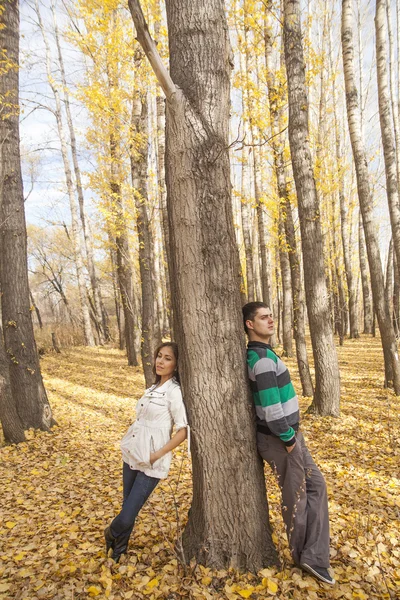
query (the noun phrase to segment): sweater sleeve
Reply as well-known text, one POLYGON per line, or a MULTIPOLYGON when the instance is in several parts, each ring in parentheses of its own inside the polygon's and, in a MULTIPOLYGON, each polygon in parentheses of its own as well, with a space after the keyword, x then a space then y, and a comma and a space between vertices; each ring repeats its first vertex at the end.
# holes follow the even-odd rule
POLYGON ((277 377, 277 364, 273 359, 267 356, 259 359, 253 366, 253 395, 258 414, 262 413, 265 420, 272 434, 277 436, 288 446, 295 444, 295 432, 293 428, 289 426, 282 407, 277 377))

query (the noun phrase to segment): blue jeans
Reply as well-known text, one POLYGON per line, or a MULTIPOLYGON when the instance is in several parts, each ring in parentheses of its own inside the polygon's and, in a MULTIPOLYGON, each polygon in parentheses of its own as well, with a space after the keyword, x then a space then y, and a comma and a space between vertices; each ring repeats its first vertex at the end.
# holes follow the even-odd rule
POLYGON ((121 554, 125 552, 135 523, 136 517, 158 483, 160 479, 148 476, 142 472, 137 470, 132 470, 129 465, 123 462, 123 504, 121 512, 115 518, 112 522, 110 527, 110 531, 113 537, 116 538, 115 547, 115 552, 121 554))

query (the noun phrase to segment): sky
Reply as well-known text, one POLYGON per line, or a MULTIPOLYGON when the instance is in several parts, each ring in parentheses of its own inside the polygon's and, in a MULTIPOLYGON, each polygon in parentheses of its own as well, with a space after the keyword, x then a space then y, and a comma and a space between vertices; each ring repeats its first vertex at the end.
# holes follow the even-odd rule
MULTIPOLYGON (((37 17, 33 9, 35 0, 21 0, 21 53, 20 94, 22 109, 20 130, 25 194, 27 222, 41 226, 70 220, 64 173, 54 114, 45 107, 53 106, 52 93, 47 81, 44 47, 43 40, 37 24, 37 17), (34 181, 32 186, 31 176, 32 168, 34 181)), ((364 82, 368 90, 365 125, 365 134, 370 151, 378 152, 370 166, 381 174, 376 190, 377 213, 380 225, 382 251, 386 252, 390 227, 388 219, 383 178, 383 164, 379 149, 379 120, 377 112, 376 74, 374 68, 374 0, 362 0, 361 4, 364 12, 362 36, 364 47, 364 82)), ((72 107, 78 142, 80 168, 83 173, 89 172, 95 168, 84 138, 84 133, 88 117, 82 105, 72 99, 72 107)), ((72 93, 83 80, 84 68, 81 57, 78 52, 63 41, 62 44, 68 82, 72 93)), ((333 47, 338 51, 340 46, 339 13, 340 2, 336 2, 338 11, 332 25, 333 47)), ((40 4, 41 14, 48 32, 51 32, 51 13, 49 7, 49 0, 43 0, 40 4)), ((61 1, 57 0, 57 17, 60 29, 67 26, 67 18, 61 1)), ((94 212, 93 193, 86 188, 85 198, 89 213, 94 212)), ((56 58, 56 50, 54 41, 49 33, 52 55, 56 58)), ((321 30, 315 27, 314 34, 317 40, 321 30)), ((57 78, 57 68, 54 62, 52 66, 57 78)), ((317 1, 312 0, 312 10, 317 1)))

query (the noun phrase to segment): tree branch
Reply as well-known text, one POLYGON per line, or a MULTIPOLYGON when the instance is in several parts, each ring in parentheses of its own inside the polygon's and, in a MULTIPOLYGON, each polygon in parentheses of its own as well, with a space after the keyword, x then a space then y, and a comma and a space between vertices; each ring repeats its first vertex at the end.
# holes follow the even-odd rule
POLYGON ((156 45, 150 34, 146 21, 143 14, 139 0, 128 0, 129 7, 136 30, 138 43, 140 43, 148 59, 160 85, 162 88, 168 101, 177 89, 157 50, 156 45))

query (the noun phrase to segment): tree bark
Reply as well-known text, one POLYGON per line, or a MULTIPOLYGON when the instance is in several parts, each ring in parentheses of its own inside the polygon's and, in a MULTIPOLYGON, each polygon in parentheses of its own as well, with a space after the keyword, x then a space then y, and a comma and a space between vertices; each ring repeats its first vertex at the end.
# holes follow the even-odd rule
POLYGON ((351 0, 342 0, 342 45, 347 111, 350 136, 357 177, 358 194, 364 229, 367 252, 370 271, 373 299, 380 330, 385 364, 385 385, 394 385, 395 394, 400 395, 400 367, 398 358, 396 341, 388 307, 384 295, 384 280, 376 225, 373 215, 372 196, 370 186, 366 154, 361 133, 361 124, 357 90, 355 85, 354 68, 353 23, 352 5, 351 0))
POLYGON ((6 443, 17 443, 25 441, 24 429, 20 418, 18 414, 16 403, 12 395, 9 376, 9 367, 4 347, 3 332, 0 324, 0 421, 3 429, 4 439, 6 443))
POLYGON ((340 380, 337 356, 330 319, 328 293, 326 285, 323 252, 323 244, 319 206, 308 139, 308 102, 306 94, 305 75, 300 19, 300 0, 284 0, 284 40, 289 102, 289 138, 293 170, 297 193, 304 264, 304 276, 308 313, 315 367, 315 392, 312 405, 316 414, 338 416, 340 408, 340 380))
POLYGON ((390 92, 390 96, 392 112, 391 113, 393 119, 396 163, 397 183, 398 189, 400 185, 400 129, 398 109, 396 98, 395 73, 394 42, 393 38, 392 15, 391 5, 390 0, 386 0, 386 8, 387 24, 389 40, 389 70, 390 92))
POLYGON ((196 559, 216 568, 232 567, 255 571, 264 564, 276 562, 267 516, 267 505, 261 464, 256 452, 253 407, 249 401, 245 365, 245 352, 240 313, 240 268, 233 226, 228 143, 230 49, 223 0, 193 0, 189 3, 173 0, 166 1, 169 37, 171 76, 167 73, 158 56, 137 0, 128 0, 138 37, 167 96, 166 131, 166 175, 171 243, 172 288, 177 339, 180 349, 183 390, 192 430, 193 500, 183 538, 183 548, 186 560, 196 559))
POLYGON ((376 14, 375 18, 376 38, 376 54, 379 110, 381 133, 384 157, 386 178, 386 190, 388 201, 393 242, 393 248, 396 255, 398 265, 400 265, 400 206, 398 188, 397 166, 395 146, 395 141, 393 133, 393 121, 391 115, 391 110, 388 84, 387 63, 388 58, 387 53, 387 42, 386 44, 387 30, 386 0, 376 0, 376 14))
POLYGON ((385 297, 389 308, 389 312, 393 320, 394 310, 393 296, 394 294, 394 285, 393 268, 394 260, 393 238, 391 238, 389 246, 388 253, 386 268, 385 291, 385 297))
MULTIPOLYGON (((21 426, 17 422, 11 433, 16 435, 15 441, 21 441, 21 428, 26 429, 31 427, 48 430, 54 422, 42 379, 38 355, 34 335, 30 305, 27 260, 27 245, 23 187, 20 159, 19 124, 19 9, 17 0, 11 0, 6 2, 0 14, 0 53, 5 57, 10 67, 0 76, 0 265, 2 318, 4 330, 4 347, 6 352, 13 402, 10 406, 10 411, 17 410, 21 426)), ((15 412, 10 412, 10 418, 14 420, 15 412)), ((7 376, 3 385, 7 390, 7 376)))
MULTIPOLYGON (((338 178, 338 190, 340 210, 340 217, 341 237, 346 280, 347 284, 349 317, 350 325, 350 338, 355 339, 359 337, 358 313, 357 298, 356 281, 353 273, 349 237, 348 208, 344 188, 344 170, 342 144, 340 137, 340 130, 337 112, 338 98, 337 100, 336 78, 332 74, 332 88, 334 105, 335 143, 338 178)), ((330 50, 331 70, 333 74, 332 46, 330 37, 330 50)))
POLYGON ((265 58, 269 104, 269 108, 271 116, 271 143, 273 152, 278 194, 284 227, 289 259, 292 291, 293 317, 293 331, 295 340, 297 361, 302 387, 303 396, 312 397, 314 392, 309 366, 307 352, 305 336, 305 306, 303 290, 301 280, 300 262, 299 258, 288 184, 286 175, 284 154, 285 144, 283 134, 278 135, 282 128, 282 107, 284 100, 284 91, 277 86, 272 61, 273 41, 271 35, 271 27, 269 23, 270 15, 270 2, 266 5, 264 30, 265 58))
POLYGON ((365 240, 364 228, 363 225, 361 212, 360 210, 359 217, 358 237, 359 253, 359 258, 361 278, 363 299, 363 321, 364 325, 363 330, 363 334, 372 334, 373 332, 374 315, 371 289, 369 275, 369 270, 365 240))

